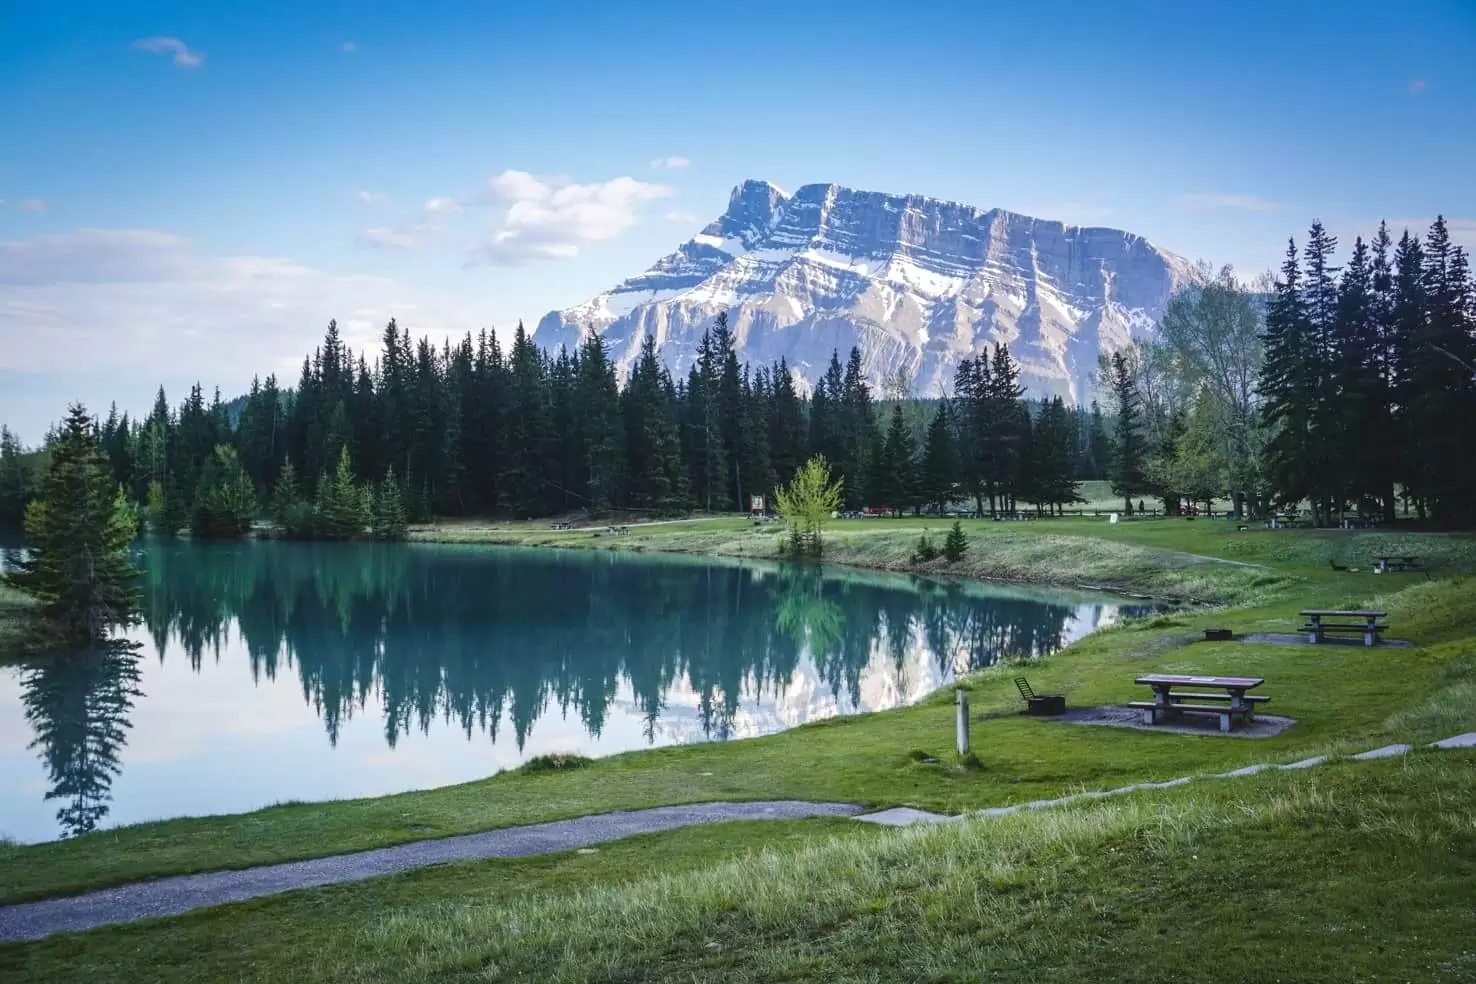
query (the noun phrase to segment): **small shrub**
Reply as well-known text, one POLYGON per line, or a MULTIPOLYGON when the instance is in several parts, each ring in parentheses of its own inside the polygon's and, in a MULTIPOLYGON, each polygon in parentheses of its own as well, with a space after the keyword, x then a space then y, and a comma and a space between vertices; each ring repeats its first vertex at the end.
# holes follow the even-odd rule
POLYGON ((529 773, 535 773, 565 771, 584 767, 593 764, 594 760, 578 754, 562 753, 554 753, 534 757, 523 764, 518 771, 529 773))
POLYGON ((934 560, 938 557, 939 553, 926 531, 920 537, 911 559, 911 563, 922 563, 934 560))
POLYGON ((968 549, 968 539, 961 526, 960 522, 956 520, 946 537, 943 548, 943 553, 948 563, 956 563, 963 559, 968 549))

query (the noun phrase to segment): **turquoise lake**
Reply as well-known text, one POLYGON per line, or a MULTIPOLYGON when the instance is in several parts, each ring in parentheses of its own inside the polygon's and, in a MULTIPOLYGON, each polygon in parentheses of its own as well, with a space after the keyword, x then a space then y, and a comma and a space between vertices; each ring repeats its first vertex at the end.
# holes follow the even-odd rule
POLYGON ((173 541, 142 543, 143 622, 115 644, 0 669, 0 834, 25 843, 150 819, 241 812, 283 801, 371 796, 477 779, 551 751, 601 755, 659 745, 753 737, 836 715, 880 710, 915 701, 962 673, 1008 658, 1047 654, 1139 607, 1105 596, 849 570, 627 553, 466 546, 173 541))

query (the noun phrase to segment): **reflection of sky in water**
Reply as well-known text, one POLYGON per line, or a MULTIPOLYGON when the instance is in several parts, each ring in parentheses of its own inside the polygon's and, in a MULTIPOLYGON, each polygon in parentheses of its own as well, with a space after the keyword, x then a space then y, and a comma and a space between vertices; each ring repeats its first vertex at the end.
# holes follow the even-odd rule
MULTIPOLYGON (((797 572, 680 560, 618 558, 485 550, 475 553, 405 548, 412 561, 388 590, 336 590, 347 575, 393 554, 273 543, 231 552, 173 546, 167 564, 151 554, 150 623, 129 633, 139 643, 137 696, 128 710, 101 827, 185 815, 243 812, 281 801, 369 796, 477 779, 549 751, 602 755, 654 745, 766 734, 839 713, 875 710, 911 702, 1020 641, 1036 649, 1056 648, 1115 618, 1119 609, 1101 599, 827 570, 797 572), (263 601, 251 593, 269 581, 280 597, 283 577, 298 579, 294 615, 276 622, 287 637, 271 660, 263 655, 263 601), (442 664, 442 651, 457 648, 518 667, 525 678, 497 684, 442 664), (414 656, 397 659, 392 597, 404 597, 405 631, 420 633, 414 656), (601 611, 579 595, 609 589, 628 599, 625 610, 601 611), (738 694, 715 682, 694 689, 693 638, 707 639, 698 677, 737 682, 738 694), (625 660, 653 657, 639 694, 625 660), (272 561, 243 587, 227 581, 266 556, 272 561), (390 742, 386 693, 403 707, 390 742), (521 582, 532 593, 522 600, 504 597, 521 582), (359 650, 360 660, 346 665, 340 648, 359 650), (670 627, 645 639, 644 626, 670 627), (485 723, 468 706, 488 707, 485 723)), ((28 842, 58 836, 57 812, 67 798, 44 799, 57 780, 26 714, 22 671, 6 669, 0 680, 0 834, 28 842)), ((54 748, 51 761, 94 761, 54 748)), ((43 713, 65 718, 65 695, 43 713)))

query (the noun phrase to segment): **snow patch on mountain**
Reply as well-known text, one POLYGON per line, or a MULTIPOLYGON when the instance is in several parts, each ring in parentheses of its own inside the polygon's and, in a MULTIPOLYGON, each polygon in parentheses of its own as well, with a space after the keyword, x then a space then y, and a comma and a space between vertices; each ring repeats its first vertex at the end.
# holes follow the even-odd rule
POLYGON ((809 384, 821 376, 833 350, 858 347, 871 384, 901 369, 909 374, 922 397, 948 392, 956 363, 1008 342, 1032 397, 1061 395, 1073 403, 1095 398, 1097 357, 1151 335, 1171 295, 1197 278, 1193 264, 1133 234, 1113 229, 1076 226, 929 198, 857 191, 832 184, 804 186, 790 196, 768 182, 749 180, 734 189, 725 213, 646 271, 580 305, 541 318, 533 339, 545 348, 574 347, 589 333, 602 335, 621 374, 627 372, 649 334, 672 372, 684 375, 695 359, 702 335, 719 312, 727 311, 741 360, 769 365, 782 357, 809 384))

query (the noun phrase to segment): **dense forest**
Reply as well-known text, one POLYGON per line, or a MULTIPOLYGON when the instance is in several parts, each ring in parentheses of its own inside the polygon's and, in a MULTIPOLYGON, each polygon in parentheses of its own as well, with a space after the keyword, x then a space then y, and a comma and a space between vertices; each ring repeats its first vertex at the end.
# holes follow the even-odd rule
MULTIPOLYGON (((989 358, 960 364, 956 397, 927 404, 896 399, 880 406, 863 379, 859 351, 843 366, 837 354, 811 394, 802 393, 785 363, 755 369, 739 364, 725 317, 718 316, 688 377, 674 382, 649 340, 622 388, 600 337, 590 337, 574 352, 544 353, 519 327, 508 355, 488 332, 437 348, 388 324, 375 362, 344 347, 334 322, 290 391, 270 376, 237 402, 207 401, 198 385, 176 410, 161 390, 150 416, 138 422, 111 412, 97 432, 117 478, 159 531, 240 532, 252 513, 263 513, 307 534, 346 536, 358 529, 390 530, 402 522, 437 515, 543 516, 576 510, 664 512, 746 509, 815 454, 825 455, 844 482, 846 508, 879 507, 916 511, 967 495, 982 509, 1045 508, 1075 501, 1077 480, 1105 473, 1107 448, 1101 412, 1069 409, 1059 399, 1032 404, 1021 397, 1017 367, 1003 344, 989 358)), ((12 437, 0 454, 0 507, 14 520, 26 497, 25 457, 12 437)))
MULTIPOLYGON (((303 537, 398 536, 407 522, 447 516, 745 510, 819 453, 843 481, 845 509, 935 510, 965 502, 981 513, 1058 510, 1076 501, 1081 479, 1110 477, 1126 508, 1148 496, 1174 514, 1192 504, 1230 500, 1242 516, 1307 503, 1319 524, 1354 513, 1387 521, 1400 509, 1445 525, 1469 525, 1476 514, 1476 319, 1467 257, 1438 219, 1422 241, 1406 232, 1396 244, 1382 225, 1370 244, 1356 240, 1342 269, 1333 264, 1337 241, 1315 223, 1302 249, 1292 242, 1279 276, 1249 289, 1229 270, 1201 269, 1200 281, 1172 298, 1152 341, 1123 348, 1100 366, 1108 412, 1024 398, 1017 365, 1006 344, 959 364, 948 399, 913 400, 905 376, 872 393, 855 349, 843 364, 838 352, 814 387, 802 387, 787 364, 741 365, 725 315, 716 318, 685 378, 672 378, 649 338, 623 382, 598 335, 571 351, 544 352, 519 327, 507 353, 489 332, 437 345, 387 324, 378 354, 352 353, 333 322, 291 388, 270 376, 230 405, 196 387, 177 408, 162 393, 144 421, 112 412, 95 426, 116 477, 156 531, 235 536, 262 516, 303 537)), ((18 522, 47 452, 28 452, 5 430, 0 433, 0 522, 18 522)))

